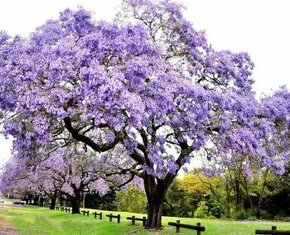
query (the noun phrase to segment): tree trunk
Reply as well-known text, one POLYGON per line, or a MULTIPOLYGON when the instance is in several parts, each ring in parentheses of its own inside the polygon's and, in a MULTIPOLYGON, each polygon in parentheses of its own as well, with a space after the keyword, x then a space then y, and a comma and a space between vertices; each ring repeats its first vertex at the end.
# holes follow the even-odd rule
POLYGON ((256 212, 256 217, 259 218, 261 217, 261 207, 264 194, 265 191, 267 178, 269 170, 267 168, 263 175, 262 188, 259 195, 258 200, 256 212))
POLYGON ((251 195, 249 193, 248 185, 248 181, 245 176, 242 183, 242 185, 246 194, 247 199, 250 204, 250 209, 253 210, 254 210, 254 205, 252 201, 251 195))
POLYGON ((64 202, 64 198, 61 196, 59 196, 59 202, 61 207, 63 207, 64 202))
POLYGON ((237 178, 233 181, 235 181, 234 184, 235 201, 235 206, 237 211, 241 209, 242 209, 241 202, 241 193, 240 186, 240 182, 237 178))
POLYGON ((230 187, 228 181, 226 181, 226 214, 229 218, 230 216, 230 187))
POLYGON ((43 207, 44 205, 44 200, 43 196, 40 196, 39 201, 39 206, 43 207))
POLYGON ((157 179, 154 177, 146 173, 145 177, 144 178, 144 184, 148 203, 147 214, 147 219, 146 228, 149 229, 160 229, 162 226, 161 221, 162 223, 162 211, 166 192, 173 179, 169 181, 165 181, 161 179, 157 179))
POLYGON ((148 202, 148 207, 147 211, 148 215, 146 228, 153 229, 160 229, 161 227, 162 217, 163 201, 165 200, 161 199, 163 200, 155 200, 151 202, 148 202))
POLYGON ((33 197, 33 205, 39 205, 39 198, 40 197, 37 196, 33 197))
POLYGON ((50 209, 53 210, 55 209, 56 201, 56 197, 51 197, 50 209))
POLYGON ((75 196, 73 197, 71 197, 72 210, 72 214, 78 214, 80 213, 80 209, 81 197, 80 192, 75 192, 75 196))

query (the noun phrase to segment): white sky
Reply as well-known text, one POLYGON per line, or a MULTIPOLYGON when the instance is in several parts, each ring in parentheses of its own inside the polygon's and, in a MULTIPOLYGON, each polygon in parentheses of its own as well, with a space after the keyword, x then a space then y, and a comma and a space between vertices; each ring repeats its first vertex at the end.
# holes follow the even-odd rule
MULTIPOLYGON (((256 66, 253 76, 257 82, 254 87, 258 94, 269 93, 285 83, 290 89, 289 69, 290 41, 290 13, 289 15, 290 4, 290 0, 223 0, 175 0, 182 3, 187 7, 186 16, 194 24, 195 28, 206 31, 207 38, 214 48, 219 49, 228 49, 235 52, 246 51, 250 54, 256 66)), ((114 14, 121 0, 107 0, 103 1, 91 0, 52 0, 48 1, 40 0, 0 0, 0 29, 12 35, 26 35, 33 31, 36 27, 42 24, 48 19, 57 17, 59 12, 66 8, 74 8, 81 6, 95 13, 94 17, 97 19, 110 19, 114 14)), ((0 136, 0 166, 5 162, 10 155, 11 141, 6 140, 0 136)))

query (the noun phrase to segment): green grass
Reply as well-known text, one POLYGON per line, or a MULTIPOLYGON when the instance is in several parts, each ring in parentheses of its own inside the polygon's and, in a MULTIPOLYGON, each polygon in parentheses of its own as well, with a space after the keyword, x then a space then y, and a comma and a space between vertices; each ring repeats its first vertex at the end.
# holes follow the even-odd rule
MULTIPOLYGON (((220 234, 225 235, 247 235, 254 234, 255 229, 270 229, 272 225, 278 226, 278 229, 286 229, 290 230, 290 224, 286 222, 266 221, 232 221, 208 219, 178 218, 174 217, 163 217, 164 230, 160 232, 149 232, 143 229, 142 228, 142 222, 138 222, 136 226, 132 226, 125 218, 133 214, 125 212, 115 212, 103 211, 103 220, 95 219, 90 213, 90 216, 74 215, 60 211, 51 211, 46 208, 35 207, 31 206, 19 207, 4 207, 0 206, 0 220, 9 221, 14 228, 16 228, 21 235, 94 235, 125 235, 129 234, 146 235, 162 235, 175 234, 175 228, 167 225, 169 221, 173 222, 180 219, 181 223, 192 224, 199 222, 207 228, 203 235, 216 235, 220 234), (104 216, 110 213, 116 214, 119 213, 121 216, 121 224, 117 224, 117 222, 108 222, 108 218, 104 216)), ((181 228, 180 235, 195 234, 195 232, 191 230, 181 228)), ((142 216, 140 213, 138 216, 142 216)), ((92 212, 96 210, 91 210, 92 212)))

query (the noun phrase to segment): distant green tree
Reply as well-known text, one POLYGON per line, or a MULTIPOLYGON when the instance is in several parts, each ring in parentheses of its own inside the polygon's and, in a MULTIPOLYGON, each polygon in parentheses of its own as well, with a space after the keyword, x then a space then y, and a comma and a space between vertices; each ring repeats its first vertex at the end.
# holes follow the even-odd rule
POLYGON ((116 197, 117 209, 120 211, 125 211, 137 213, 145 213, 146 211, 146 206, 147 202, 145 193, 134 186, 130 186, 124 191, 117 191, 116 193, 116 197))
MULTIPOLYGON (((223 184, 223 180, 219 177, 215 177, 211 178, 203 175, 199 172, 190 172, 180 179, 176 179, 172 184, 167 194, 165 201, 164 210, 164 214, 174 216, 194 216, 194 212, 199 208, 201 202, 206 202, 211 199, 211 203, 209 208, 213 208, 213 210, 219 210, 214 206, 217 205, 222 208, 221 204, 223 204, 217 200, 222 200, 221 194, 224 192, 220 189, 223 184)), ((214 215, 219 214, 219 211, 212 214, 214 215)), ((221 208, 220 213, 224 211, 221 208)))
POLYGON ((99 209, 108 210, 117 210, 116 197, 116 191, 112 189, 107 193, 107 194, 101 197, 98 193, 91 193, 86 195, 85 206, 87 208, 99 209))
POLYGON ((192 205, 189 201, 189 198, 186 193, 182 187, 180 187, 180 180, 174 180, 172 184, 169 189, 165 199, 163 210, 163 214, 165 215, 172 216, 180 216, 187 217, 188 213, 192 211, 192 205))
POLYGON ((268 212, 269 213, 274 217, 274 216, 281 217, 289 217, 290 215, 290 165, 289 163, 284 174, 280 176, 272 176, 270 180, 267 181, 267 189, 272 193, 268 193, 264 198, 261 204, 261 209, 268 212))

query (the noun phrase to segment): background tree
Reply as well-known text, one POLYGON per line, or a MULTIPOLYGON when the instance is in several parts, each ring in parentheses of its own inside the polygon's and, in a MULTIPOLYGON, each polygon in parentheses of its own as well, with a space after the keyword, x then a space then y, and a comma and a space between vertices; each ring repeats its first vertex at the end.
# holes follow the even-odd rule
POLYGON ((50 157, 42 161, 38 166, 38 170, 44 171, 45 175, 50 175, 52 181, 57 182, 62 186, 59 189, 60 193, 68 198, 72 207, 72 213, 80 213, 81 196, 85 192, 96 192, 103 197, 109 190, 109 184, 116 183, 114 184, 122 183, 122 179, 126 181, 126 176, 118 177, 118 178, 113 175, 108 176, 110 173, 108 168, 112 167, 112 164, 109 164, 109 157, 103 156, 87 150, 84 150, 80 145, 75 142, 69 144, 66 148, 61 148, 51 153, 50 157))
POLYGON ((197 208, 199 203, 206 200, 212 192, 210 191, 213 190, 212 183, 212 179, 209 178, 198 173, 191 172, 187 174, 182 178, 178 178, 174 180, 168 191, 165 202, 165 212, 167 215, 182 216, 193 216, 194 212, 197 208))
POLYGON ((32 204, 32 199, 35 206, 38 202, 38 198, 41 193, 38 187, 36 175, 32 174, 31 169, 25 160, 21 159, 11 158, 6 164, 5 168, 1 175, 0 188, 1 192, 8 193, 12 194, 26 201, 27 204, 32 204))
POLYGON ((88 193, 86 194, 85 207, 88 208, 92 208, 96 209, 105 210, 116 211, 117 209, 116 194, 116 190, 115 190, 111 188, 109 192, 106 195, 102 196, 101 196, 97 193, 88 193))
POLYGON ((33 172, 37 180, 37 188, 38 186, 40 192, 47 198, 49 198, 50 202, 50 209, 53 210, 54 210, 56 205, 57 199, 61 194, 60 190, 62 187, 62 183, 61 181, 53 180, 54 174, 50 173, 52 172, 39 170, 35 172, 33 172))
POLYGON ((137 213, 145 213, 146 211, 146 204, 147 204, 145 192, 140 190, 135 186, 129 186, 124 190, 116 192, 116 197, 117 209, 121 211, 125 211, 137 213))
POLYGON ((198 170, 195 172, 190 172, 186 174, 183 178, 178 178, 174 180, 168 191, 165 201, 165 206, 164 211, 166 215, 175 216, 182 216, 186 217, 189 216, 193 217, 197 209, 202 205, 207 206, 206 210, 203 217, 211 215, 219 218, 223 214, 224 196, 224 179, 221 177, 208 177, 204 175, 198 170))

